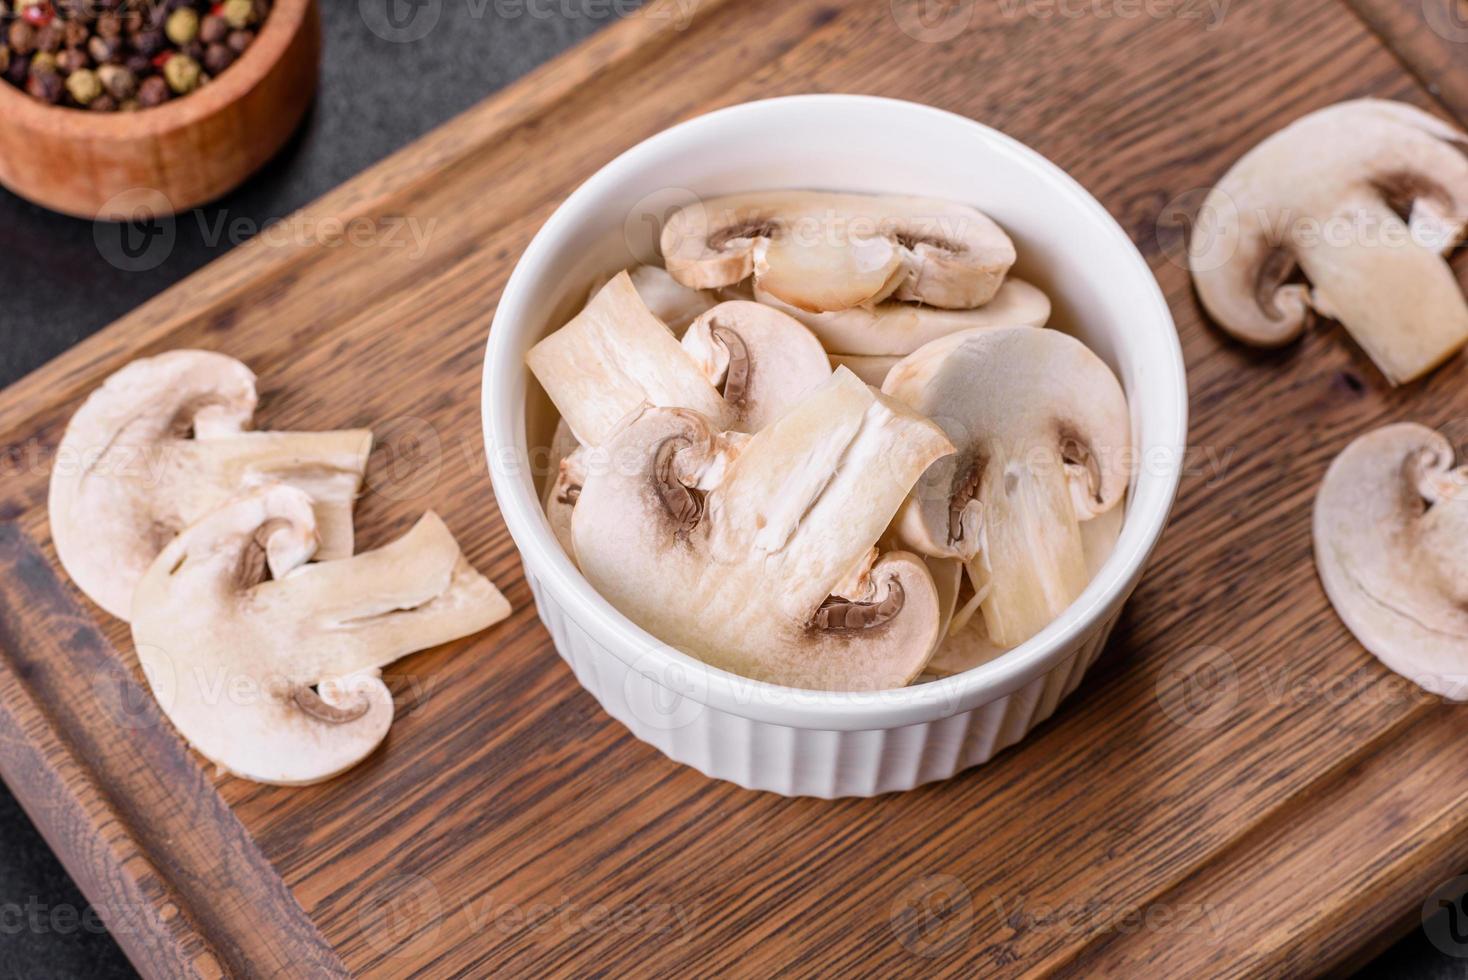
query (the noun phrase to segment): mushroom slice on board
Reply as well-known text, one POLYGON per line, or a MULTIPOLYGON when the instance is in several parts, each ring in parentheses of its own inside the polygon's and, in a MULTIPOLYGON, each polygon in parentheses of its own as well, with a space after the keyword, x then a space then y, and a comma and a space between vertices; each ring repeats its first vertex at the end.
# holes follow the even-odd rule
POLYGON ((1308 115, 1265 140, 1236 163, 1204 201, 1190 244, 1190 264, 1200 297, 1215 321, 1240 340, 1267 347, 1293 341, 1303 330, 1310 309, 1340 321, 1393 384, 1411 381, 1430 371, 1468 341, 1468 306, 1444 255, 1459 242, 1468 218, 1468 133, 1421 110, 1401 103, 1369 99, 1342 103, 1308 115), (1309 286, 1288 282, 1297 267, 1309 281, 1309 286))
POLYGON ((883 391, 941 424, 956 448, 956 454, 938 461, 920 480, 898 518, 897 531, 905 545, 926 555, 964 560, 976 588, 985 591, 981 606, 990 638, 1003 648, 1015 647, 1041 630, 1077 598, 1088 582, 1079 525, 1121 503, 1127 486, 1130 427, 1126 398, 1113 372, 1079 340, 1057 331, 1024 328, 975 330, 934 341, 903 360, 888 376, 883 391))
MULTIPOLYGON (((641 265, 627 271, 634 288, 651 313, 666 325, 677 337, 681 337, 693 320, 723 300, 717 291, 691 289, 679 283, 664 269, 655 266, 641 265)), ((599 280, 593 288, 587 302, 593 301, 610 278, 599 280)))
POLYGON ((249 780, 280 785, 303 785, 331 778, 361 761, 383 740, 394 718, 392 696, 380 678, 380 669, 409 654, 477 632, 507 617, 511 607, 491 583, 468 564, 444 523, 431 511, 395 543, 354 557, 311 565, 317 530, 310 499, 301 491, 278 485, 255 490, 224 505, 180 533, 158 556, 139 583, 133 605, 132 631, 141 664, 164 712, 191 745, 217 765, 249 780))
POLYGON ((584 575, 607 600, 656 638, 712 665, 755 679, 809 690, 867 690, 901 687, 917 676, 936 642, 941 617, 932 579, 920 558, 900 551, 871 558, 874 546, 920 473, 952 447, 937 426, 868 388, 847 371, 840 371, 768 427, 736 446, 697 412, 651 409, 613 438, 610 454, 630 465, 590 472, 573 515, 574 548, 584 575))
MULTIPOLYGON (((936 652, 923 672, 929 677, 947 677, 969 670, 995 659, 1008 651, 991 640, 977 607, 982 598, 972 587, 965 588, 961 585, 968 582, 963 564, 957 560, 929 559, 929 567, 939 585, 940 595, 945 595, 944 583, 952 582, 955 593, 954 611, 936 652)), ((1124 507, 1116 507, 1080 525, 1080 530, 1088 580, 1093 579, 1111 555, 1119 538, 1123 523, 1124 507)))
POLYGON ((801 191, 774 191, 732 195, 690 205, 673 214, 662 231, 661 246, 668 273, 689 288, 704 289, 733 285, 753 275, 759 288, 788 304, 810 312, 842 310, 891 298, 953 309, 969 309, 992 300, 1016 258, 1013 243, 999 226, 975 208, 940 199, 801 191))
POLYGON ((1313 523, 1315 560, 1322 583, 1336 611, 1357 639, 1387 667, 1431 692, 1453 700, 1468 700, 1468 564, 1463 543, 1468 539, 1468 467, 1454 467, 1453 447, 1439 433, 1415 423, 1392 424, 1357 438, 1330 465, 1315 501, 1313 523))
POLYGON ((132 362, 108 378, 77 410, 62 437, 50 483, 48 507, 51 532, 60 562, 79 588, 110 614, 126 620, 137 581, 173 534, 242 491, 266 482, 283 482, 307 491, 313 499, 325 557, 349 557, 353 548, 352 512, 370 452, 372 437, 368 429, 327 432, 246 432, 256 406, 255 376, 240 361, 211 351, 179 350, 132 362))
POLYGON ((525 360, 580 444, 600 447, 622 422, 645 406, 685 407, 709 416, 723 428, 734 420, 722 397, 663 323, 650 312, 624 271, 614 276, 577 316, 529 350, 525 360))
POLYGON ((808 328, 786 314, 755 302, 731 301, 716 306, 696 319, 683 337, 682 344, 704 375, 715 384, 734 415, 733 429, 743 432, 758 432, 831 375, 832 369, 824 349, 808 328))
POLYGON ((841 311, 809 313, 782 301, 760 288, 754 291, 757 300, 789 314, 807 326, 827 350, 835 355, 904 356, 933 340, 965 330, 984 327, 1045 326, 1051 314, 1051 303, 1046 293, 1026 282, 1009 276, 989 303, 973 309, 950 310, 909 303, 887 301, 871 307, 861 306, 841 311))

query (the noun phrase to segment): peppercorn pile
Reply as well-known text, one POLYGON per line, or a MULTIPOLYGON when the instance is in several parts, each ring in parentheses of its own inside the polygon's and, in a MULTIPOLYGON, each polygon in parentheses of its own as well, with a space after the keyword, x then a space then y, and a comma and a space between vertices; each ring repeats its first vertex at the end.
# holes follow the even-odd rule
POLYGON ((251 44, 271 5, 268 0, 0 0, 0 24, 5 28, 0 45, 0 76, 42 102, 97 111, 127 111, 156 106, 195 90, 229 67, 251 44))

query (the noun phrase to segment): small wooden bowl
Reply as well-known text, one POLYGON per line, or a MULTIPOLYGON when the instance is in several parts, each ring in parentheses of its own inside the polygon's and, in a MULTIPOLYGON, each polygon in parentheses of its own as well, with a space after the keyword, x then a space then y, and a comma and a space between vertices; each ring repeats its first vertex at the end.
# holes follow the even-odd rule
POLYGON ((219 197, 239 185, 280 149, 300 122, 316 91, 321 43, 320 15, 315 0, 276 0, 253 43, 236 62, 201 89, 157 107, 130 112, 94 112, 45 104, 0 79, 0 183, 15 193, 49 209, 89 219, 132 220, 185 210, 219 197))

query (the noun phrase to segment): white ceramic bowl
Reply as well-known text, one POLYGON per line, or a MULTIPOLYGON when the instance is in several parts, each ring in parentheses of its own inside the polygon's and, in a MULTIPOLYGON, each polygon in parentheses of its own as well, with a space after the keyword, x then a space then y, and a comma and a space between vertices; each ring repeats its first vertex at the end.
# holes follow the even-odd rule
POLYGON ((497 502, 521 556, 542 620, 581 684, 637 737, 711 776, 786 795, 849 796, 905 790, 984 762, 1052 714, 1098 656, 1164 527, 1177 489, 1186 436, 1186 380, 1180 348, 1168 307, 1146 263, 1116 222, 1077 182, 1034 151, 974 121, 922 105, 868 97, 819 95, 785 98, 736 106, 686 122, 643 142, 611 162, 566 199, 533 240, 508 281, 490 333, 482 396, 485 434, 497 502), (1056 324, 1082 338, 1118 372, 1131 402, 1135 466, 1122 535, 1114 552, 1079 600, 1038 636, 991 663, 942 681, 871 694, 809 692, 754 682, 705 665, 665 645, 629 621, 593 590, 558 546, 542 512, 537 491, 554 416, 522 363, 526 349, 577 311, 595 277, 651 258, 661 218, 698 195, 799 187, 936 196, 974 204, 997 220, 1017 242, 1020 274, 1045 289, 1056 303, 1056 324))

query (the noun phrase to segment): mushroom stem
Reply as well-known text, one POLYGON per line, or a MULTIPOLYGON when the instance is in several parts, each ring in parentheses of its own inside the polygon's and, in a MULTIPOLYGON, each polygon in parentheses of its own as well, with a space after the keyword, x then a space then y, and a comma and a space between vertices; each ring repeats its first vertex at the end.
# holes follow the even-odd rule
POLYGON ((1410 234, 1408 226, 1384 202, 1364 196, 1353 202, 1349 213, 1357 216, 1351 225, 1360 230, 1345 241, 1322 241, 1296 249, 1297 260, 1313 287, 1313 305, 1321 314, 1338 319, 1393 385, 1410 381, 1434 369, 1468 342, 1468 309, 1450 265, 1433 249, 1424 246, 1410 234))
POLYGON ((981 604, 990 639, 1006 648, 1024 642, 1048 625, 1080 595, 1088 581, 1080 532, 1068 482, 1063 479, 1060 456, 1044 460, 1037 468, 1032 461, 1042 453, 1033 449, 1023 461, 997 455, 986 471, 986 485, 979 493, 986 502, 982 548, 969 567, 977 590, 988 590, 981 604))
MULTIPOLYGON (((351 556, 354 542, 352 512, 372 445, 372 433, 368 430, 344 430, 331 432, 245 432, 222 438, 181 441, 168 448, 177 472, 176 484, 179 495, 200 494, 211 500, 227 499, 237 492, 272 482, 285 482, 306 492, 311 497, 321 543, 316 556, 323 561, 351 556)), ((189 508, 184 521, 203 512, 200 508, 189 508)))

